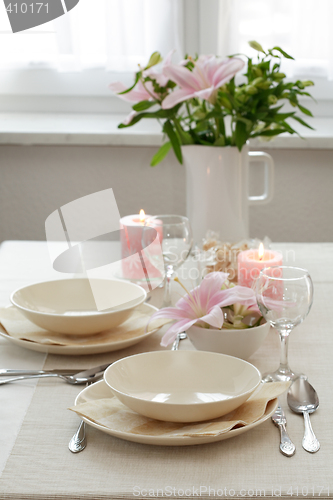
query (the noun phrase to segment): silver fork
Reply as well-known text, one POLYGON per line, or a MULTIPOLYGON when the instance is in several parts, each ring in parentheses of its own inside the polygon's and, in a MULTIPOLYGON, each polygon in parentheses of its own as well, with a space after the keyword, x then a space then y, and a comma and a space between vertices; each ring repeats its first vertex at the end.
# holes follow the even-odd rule
POLYGON ((184 332, 177 334, 176 340, 174 342, 171 348, 172 351, 178 350, 179 349, 179 345, 180 341, 185 339, 187 338, 187 334, 184 332))
POLYGON ((280 430, 280 444, 279 448, 281 453, 286 456, 289 457, 294 455, 296 450, 294 443, 291 440, 287 432, 286 428, 287 420, 284 412, 282 408, 279 403, 277 408, 271 418, 273 422, 280 430))

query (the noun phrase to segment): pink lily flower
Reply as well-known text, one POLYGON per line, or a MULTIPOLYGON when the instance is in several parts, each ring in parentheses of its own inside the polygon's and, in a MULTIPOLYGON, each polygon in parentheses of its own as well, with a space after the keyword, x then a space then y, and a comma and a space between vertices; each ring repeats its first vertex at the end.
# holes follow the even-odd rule
POLYGON ((195 97, 210 101, 214 104, 216 97, 217 89, 232 79, 238 71, 242 69, 245 65, 244 61, 237 57, 225 59, 217 58, 212 55, 202 55, 195 61, 193 71, 181 65, 169 65, 165 67, 164 73, 169 79, 178 84, 180 88, 175 90, 166 97, 162 104, 162 109, 168 109, 173 107, 179 103, 195 97))
MULTIPOLYGON (((149 100, 150 102, 154 98, 159 99, 159 98, 154 91, 152 82, 147 81, 144 86, 140 79, 132 90, 125 94, 119 94, 119 92, 122 92, 127 89, 126 85, 120 82, 115 82, 109 85, 109 88, 114 92, 122 99, 129 102, 136 103, 145 100, 149 100)), ((126 118, 121 122, 125 125, 129 125, 137 113, 132 110, 126 118)))
POLYGON ((143 81, 139 80, 135 87, 129 92, 124 94, 119 93, 125 91, 128 87, 124 84, 120 82, 115 82, 110 84, 109 87, 113 92, 117 94, 119 98, 129 102, 137 103, 144 100, 152 100, 153 98, 160 99, 154 92, 153 86, 152 82, 148 81, 144 86, 142 82, 143 81))
POLYGON ((194 324, 197 323, 204 327, 209 325, 215 328, 221 329, 224 321, 222 308, 233 304, 236 302, 249 304, 256 304, 255 294, 250 288, 238 286, 221 290, 222 286, 227 279, 228 273, 216 272, 207 275, 198 287, 188 293, 177 302, 175 307, 168 307, 160 310, 153 314, 150 320, 158 318, 169 318, 176 321, 166 332, 161 341, 161 346, 166 346, 174 341, 178 333, 184 332, 194 324))

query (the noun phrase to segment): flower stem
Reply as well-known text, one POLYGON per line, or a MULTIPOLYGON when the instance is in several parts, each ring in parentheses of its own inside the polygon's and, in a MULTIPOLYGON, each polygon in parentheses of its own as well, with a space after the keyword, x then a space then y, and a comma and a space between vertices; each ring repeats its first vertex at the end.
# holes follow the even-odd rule
POLYGON ((143 79, 141 74, 140 78, 139 78, 143 86, 147 92, 152 98, 152 99, 160 104, 162 103, 162 100, 161 99, 157 99, 156 96, 153 95, 149 90, 145 84, 144 80, 143 79))

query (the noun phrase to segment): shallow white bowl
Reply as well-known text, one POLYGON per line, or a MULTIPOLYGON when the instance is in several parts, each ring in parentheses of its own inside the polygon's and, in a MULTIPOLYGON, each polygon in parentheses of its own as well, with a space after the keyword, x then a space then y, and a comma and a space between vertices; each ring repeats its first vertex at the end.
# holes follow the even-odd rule
POLYGON ((259 348, 264 341, 269 331, 270 327, 270 323, 266 323, 256 327, 238 330, 226 329, 219 330, 217 329, 206 329, 194 325, 187 330, 187 336, 197 350, 221 353, 240 358, 246 360, 259 348))
POLYGON ((104 380, 118 399, 131 409, 145 416, 159 420, 178 422, 192 422, 213 419, 228 413, 239 406, 248 399, 259 384, 261 379, 260 372, 252 365, 240 359, 220 354, 197 351, 154 351, 127 357, 117 361, 104 372, 104 380))
POLYGON ((40 327, 50 331, 72 334, 88 335, 111 329, 121 324, 131 315, 134 308, 143 303, 146 298, 146 293, 143 288, 128 281, 95 279, 89 279, 72 279, 48 281, 34 284, 21 288, 12 293, 10 299, 13 305, 17 307, 25 317, 40 327), (109 302, 115 306, 98 312, 92 291, 91 282, 94 290, 103 296, 108 297, 109 302))

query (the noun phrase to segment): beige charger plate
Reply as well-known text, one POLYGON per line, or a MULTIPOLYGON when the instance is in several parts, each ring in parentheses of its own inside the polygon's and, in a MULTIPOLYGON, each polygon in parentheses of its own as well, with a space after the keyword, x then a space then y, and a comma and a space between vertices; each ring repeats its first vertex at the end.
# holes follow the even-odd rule
MULTIPOLYGON (((237 436, 265 422, 275 411, 278 405, 278 399, 276 398, 268 403, 265 413, 259 420, 251 424, 233 429, 225 433, 215 436, 192 437, 188 436, 173 436, 171 437, 166 435, 160 436, 140 435, 129 432, 125 432, 109 428, 96 423, 85 417, 80 417, 88 424, 103 432, 115 437, 125 440, 143 444, 167 446, 183 446, 205 444, 217 442, 237 436)), ((110 389, 105 382, 102 380, 87 387, 80 392, 76 398, 75 402, 75 406, 89 401, 114 397, 110 389)))
MULTIPOLYGON (((159 329, 156 329, 127 339, 115 341, 110 340, 108 343, 99 343, 87 345, 70 346, 50 345, 14 338, 7 334, 7 333, 0 324, 0 335, 15 344, 26 349, 44 353, 66 355, 89 355, 110 352, 126 348, 136 344, 146 339, 159 329)), ((152 314, 159 309, 149 304, 144 304, 140 307, 145 309, 148 314, 152 314)), ((118 329, 115 326, 115 331, 118 329)))

